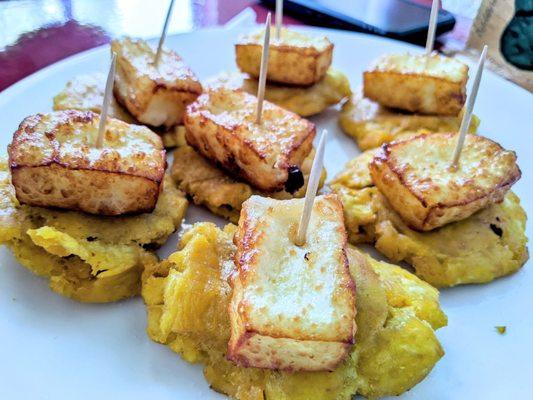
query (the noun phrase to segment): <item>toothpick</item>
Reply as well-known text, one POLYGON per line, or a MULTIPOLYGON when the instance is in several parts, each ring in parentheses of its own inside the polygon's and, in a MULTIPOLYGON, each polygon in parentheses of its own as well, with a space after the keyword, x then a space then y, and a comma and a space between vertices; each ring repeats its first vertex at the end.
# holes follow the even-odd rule
POLYGON ((100 149, 103 145, 105 130, 106 123, 110 101, 112 96, 114 81, 116 65, 116 53, 113 53, 110 67, 107 78, 103 100, 103 103, 101 109, 97 140, 96 141, 96 147, 100 149))
POLYGON ((157 68, 161 55, 162 47, 165 40, 168 28, 168 26, 172 12, 175 0, 171 0, 170 3, 165 20, 162 32, 159 41, 156 53, 154 59, 154 64, 157 68))
POLYGON ((324 129, 321 136, 313 162, 306 192, 304 206, 301 218, 299 223, 297 235, 295 242, 298 245, 303 245, 306 241, 306 235, 307 231, 318 186, 322 172, 324 155, 325 145, 328 131, 324 129))
POLYGON ((467 102, 461 123, 456 147, 454 151, 453 160, 451 166, 454 170, 457 168, 459 159, 470 124, 474 105, 477 95, 483 70, 485 60, 488 47, 485 45, 478 62, 477 69, 470 95, 468 97, 467 102))
POLYGON ((264 41, 262 51, 260 71, 260 75, 259 79, 257 97, 258 98, 256 122, 258 125, 261 124, 262 118, 262 111, 265 91, 267 70, 268 69, 269 47, 270 37, 271 13, 268 13, 265 25, 265 30, 264 41))
POLYGON ((281 32, 283 15, 283 0, 276 0, 275 19, 276 17, 276 36, 277 40, 280 40, 281 36, 281 32))
POLYGON ((426 42, 425 50, 425 54, 428 58, 430 56, 433 50, 437 21, 439 6, 439 0, 433 0, 430 15, 429 25, 426 42))

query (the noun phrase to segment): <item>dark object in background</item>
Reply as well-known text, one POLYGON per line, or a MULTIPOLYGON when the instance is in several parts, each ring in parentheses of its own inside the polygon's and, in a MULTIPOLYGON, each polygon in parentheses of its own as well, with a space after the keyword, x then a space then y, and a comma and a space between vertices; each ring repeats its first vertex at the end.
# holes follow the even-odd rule
MULTIPOLYGON (((429 21, 430 7, 404 0, 284 0, 284 12, 311 25, 369 33, 417 44, 425 45, 429 21)), ((455 18, 448 12, 440 10, 437 22, 436 35, 452 30, 455 24, 455 18)), ((260 0, 271 8, 275 7, 275 0, 260 0)))
POLYGON ((515 0, 515 11, 513 17, 507 26, 501 38, 500 45, 502 54, 506 61, 518 68, 529 71, 533 71, 533 0, 515 0))

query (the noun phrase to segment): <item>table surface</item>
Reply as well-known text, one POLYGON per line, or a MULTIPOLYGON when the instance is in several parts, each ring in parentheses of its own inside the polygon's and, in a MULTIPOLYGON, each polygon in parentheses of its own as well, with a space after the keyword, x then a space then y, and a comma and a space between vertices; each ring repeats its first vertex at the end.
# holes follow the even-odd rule
MULTIPOLYGON (((18 0, 16 1, 0 1, 0 91, 34 72, 68 56, 106 43, 117 36, 128 35, 146 38, 159 36, 170 0, 18 0)), ((169 34, 224 24, 247 7, 253 8, 257 15, 257 22, 264 22, 268 9, 254 1, 248 0, 176 0, 174 10, 169 27, 169 34)), ((457 17, 456 28, 451 32, 440 37, 439 42, 451 48, 464 43, 471 23, 468 18, 457 17)), ((284 17, 284 24, 301 24, 301 22, 289 17, 284 17)), ((423 3, 431 3, 431 0, 417 0, 423 3)))

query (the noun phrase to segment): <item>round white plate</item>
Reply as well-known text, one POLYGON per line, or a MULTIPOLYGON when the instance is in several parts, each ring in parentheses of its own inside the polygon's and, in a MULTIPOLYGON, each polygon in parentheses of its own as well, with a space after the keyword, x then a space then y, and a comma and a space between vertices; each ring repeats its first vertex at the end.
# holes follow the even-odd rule
MULTIPOLYGON (((112 304, 84 305, 59 296, 49 290, 46 283, 16 263, 8 250, 2 247, 0 256, 0 399, 162 399, 225 398, 209 389, 199 366, 191 366, 166 347, 152 342, 145 333, 145 310, 140 298, 112 304)), ((402 397, 408 399, 474 399, 531 398, 533 367, 533 325, 531 314, 533 307, 533 270, 527 265, 517 273, 489 284, 460 287, 443 291, 441 297, 443 307, 449 318, 449 325, 437 332, 447 354, 426 379, 402 397), (497 325, 507 325, 507 334, 499 335, 495 329, 497 325)), ((533 98, 528 92, 486 71, 483 77, 475 111, 481 119, 481 133, 516 151, 523 176, 513 189, 520 196, 529 215, 533 215, 533 179, 532 122, 533 98)), ((75 75, 97 71, 106 71, 109 63, 109 48, 105 46, 69 58, 42 70, 0 93, 0 145, 4 150, 22 119, 32 113, 51 111, 52 97, 75 75)), ((166 44, 181 54, 203 80, 221 71, 235 69, 233 42, 244 30, 219 28, 169 37, 166 44)), ((384 53, 423 50, 398 42, 355 33, 307 28, 313 34, 325 34, 335 43, 334 66, 349 75, 353 89, 361 84, 362 71, 375 58, 384 53)), ((321 129, 327 127, 330 132, 325 161, 329 177, 335 175, 347 161, 359 153, 355 143, 343 134, 337 126, 337 111, 332 109, 313 119, 321 129)), ((204 210, 191 205, 187 217, 187 223, 209 220, 223 222, 204 210)), ((159 254, 165 256, 175 248, 178 238, 174 234, 159 254)))

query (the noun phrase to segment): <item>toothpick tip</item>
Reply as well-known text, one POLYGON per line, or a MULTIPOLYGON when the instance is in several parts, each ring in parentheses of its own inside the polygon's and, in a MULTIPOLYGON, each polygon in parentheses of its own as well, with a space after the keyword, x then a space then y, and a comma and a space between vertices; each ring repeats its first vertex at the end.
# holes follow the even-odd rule
POLYGON ((298 228, 295 244, 299 246, 305 244, 307 229, 311 215, 314 202, 318 188, 323 166, 326 140, 328 132, 325 128, 324 130, 322 130, 320 139, 317 147, 312 166, 308 182, 305 198, 304 206, 298 228))

